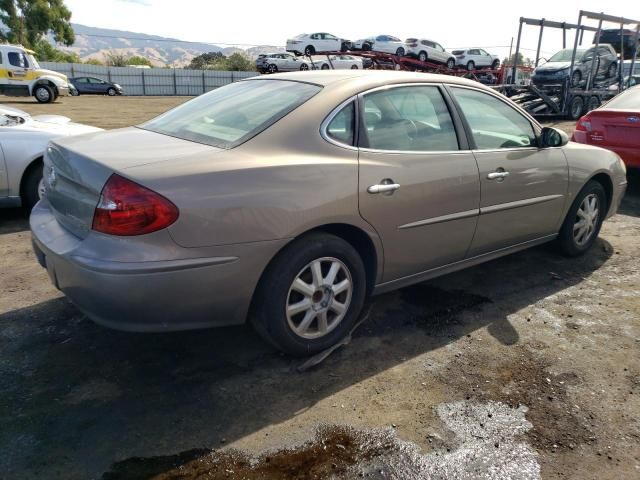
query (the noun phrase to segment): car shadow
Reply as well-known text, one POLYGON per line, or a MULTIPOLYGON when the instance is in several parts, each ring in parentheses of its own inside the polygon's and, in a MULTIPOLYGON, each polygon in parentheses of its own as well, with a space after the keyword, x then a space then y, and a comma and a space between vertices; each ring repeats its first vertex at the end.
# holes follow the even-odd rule
MULTIPOLYGON (((0 442, 4 453, 0 460, 0 470, 13 477, 97 478, 114 463, 133 457, 156 457, 150 467, 156 474, 168 469, 164 455, 220 446, 290 419, 328 397, 417 356, 432 352, 488 326, 488 332, 506 346, 520 343, 518 332, 509 321, 509 315, 582 281, 609 260, 614 248, 600 238, 588 254, 578 259, 561 258, 546 245, 371 299, 368 307, 369 317, 354 334, 351 342, 313 369, 297 374, 301 360, 284 356, 260 340, 247 326, 197 331, 156 334, 134 334, 109 330, 91 323, 64 297, 0 315, 0 351, 4 352, 0 369, 0 399, 4 412, 0 426, 0 442)), ((130 478, 109 473, 105 478, 130 478)))
POLYGON ((640 216, 640 169, 630 169, 627 173, 627 181, 628 181, 626 194, 620 206, 619 213, 636 217, 640 216))
POLYGON ((23 208, 7 208, 5 209, 0 209, 0 235, 2 234, 15 233, 29 230, 29 218, 30 210, 23 208))

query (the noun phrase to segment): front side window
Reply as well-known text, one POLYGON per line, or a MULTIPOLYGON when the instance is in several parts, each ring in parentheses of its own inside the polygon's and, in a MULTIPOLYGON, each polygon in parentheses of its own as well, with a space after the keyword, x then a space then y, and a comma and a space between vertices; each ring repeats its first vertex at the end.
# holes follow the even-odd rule
POLYGON ((364 95, 363 132, 360 146, 379 150, 396 151, 445 151, 458 150, 458 140, 449 111, 437 86, 409 86, 376 91, 364 95))
POLYGON ((29 64, 24 54, 20 52, 9 52, 8 56, 9 62, 12 66, 15 66, 21 68, 28 68, 29 64))
POLYGON ((256 135, 307 101, 321 90, 320 86, 306 83, 282 80, 250 80, 230 84, 193 99, 140 126, 140 128, 187 140, 224 148, 231 148, 256 135))
POLYGON ((355 111, 354 102, 350 102, 348 105, 341 109, 339 113, 334 117, 328 125, 326 131, 327 136, 336 141, 348 145, 354 145, 355 119, 355 111))
POLYGON ((477 149, 497 149, 531 147, 536 146, 537 142, 535 132, 531 123, 527 118, 505 103, 492 95, 475 90, 453 87, 454 95, 471 130, 477 149))

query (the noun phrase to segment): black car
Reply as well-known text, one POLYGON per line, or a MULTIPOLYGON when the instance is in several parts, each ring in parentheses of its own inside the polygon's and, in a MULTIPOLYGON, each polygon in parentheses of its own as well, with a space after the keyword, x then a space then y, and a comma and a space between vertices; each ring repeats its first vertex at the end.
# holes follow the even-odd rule
MULTIPOLYGON (((623 53, 624 59, 630 59, 633 57, 634 53, 640 51, 640 40, 636 40, 636 34, 635 30, 623 29, 621 34, 621 29, 605 29, 600 31, 599 39, 599 43, 611 44, 617 53, 619 54, 623 53)), ((594 44, 597 42, 598 38, 597 32, 594 38, 594 44)))
POLYGON ((123 90, 121 86, 95 77, 76 77, 69 80, 69 82, 75 87, 71 94, 77 95, 82 94, 97 94, 113 96, 123 94, 123 90))

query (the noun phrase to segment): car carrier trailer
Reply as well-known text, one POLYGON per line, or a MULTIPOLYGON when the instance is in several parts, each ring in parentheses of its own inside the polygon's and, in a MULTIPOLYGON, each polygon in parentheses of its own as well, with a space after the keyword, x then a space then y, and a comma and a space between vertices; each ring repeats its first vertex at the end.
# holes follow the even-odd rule
MULTIPOLYGON (((538 42, 535 63, 536 67, 540 59, 540 51, 544 29, 549 28, 563 29, 563 48, 567 47, 567 31, 576 30, 571 63, 567 77, 559 83, 541 86, 532 85, 524 86, 513 85, 509 82, 497 88, 534 116, 541 117, 567 117, 574 120, 579 118, 585 113, 596 108, 630 85, 624 78, 624 58, 620 55, 616 77, 604 78, 595 75, 599 68, 600 57, 594 57, 589 74, 576 85, 572 85, 570 80, 573 76, 578 46, 582 44, 584 32, 595 32, 595 51, 597 52, 603 22, 616 23, 623 33, 625 25, 635 24, 635 40, 637 44, 640 33, 640 21, 580 10, 578 24, 571 24, 543 19, 520 18, 514 61, 517 68, 518 63, 523 26, 530 25, 539 27, 538 42), (598 20, 598 26, 594 27, 583 24, 587 20, 598 20)), ((632 58, 631 69, 632 73, 638 53, 637 50, 632 58)), ((513 83, 517 83, 517 72, 515 77, 513 83)))

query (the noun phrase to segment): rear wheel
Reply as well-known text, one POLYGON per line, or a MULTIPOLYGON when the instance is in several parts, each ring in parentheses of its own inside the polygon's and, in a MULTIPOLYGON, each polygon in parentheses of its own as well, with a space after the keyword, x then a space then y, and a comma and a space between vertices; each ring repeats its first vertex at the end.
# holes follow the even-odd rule
POLYGON ((575 96, 571 101, 569 108, 569 115, 570 119, 574 120, 578 120, 582 115, 584 108, 584 102, 583 98, 579 96, 575 96))
POLYGON ((500 60, 496 59, 492 64, 491 67, 493 70, 497 70, 499 68, 500 64, 500 60))
POLYGON ((599 182, 592 180, 587 183, 583 189, 579 192, 566 217, 556 241, 561 252, 568 256, 577 256, 585 253, 594 243, 598 235, 607 210, 607 204, 605 190, 599 182))
POLYGON ((71 92, 71 95, 74 96, 79 96, 80 94, 78 90, 77 89, 73 89, 71 92))
POLYGON ((31 209, 40 199, 44 194, 43 171, 43 165, 39 161, 36 165, 32 165, 27 172, 22 185, 22 202, 24 207, 31 209))
POLYGON ((310 45, 305 48, 304 54, 308 56, 315 54, 315 48, 311 45, 310 45))
POLYGON ((326 70, 330 69, 330 66, 329 65, 325 63, 325 65, 324 63, 321 67, 321 70, 326 70))
POLYGON ((363 43, 362 46, 362 50, 365 51, 371 51, 372 47, 373 46, 369 43, 363 43))
POLYGON ((302 65, 301 63, 300 69, 301 71, 305 71, 309 70, 309 66, 305 63, 303 63, 302 65))
POLYGON ((115 89, 111 87, 107 90, 107 94, 110 96, 115 96, 117 93, 115 89))
POLYGON ((259 333, 278 348, 290 354, 299 356, 317 353, 332 346, 348 334, 357 319, 365 299, 366 277, 362 259, 350 244, 338 237, 327 234, 311 234, 295 241, 279 254, 267 269, 257 291, 252 314, 252 322, 259 333))
POLYGON ((475 69, 475 62, 471 60, 467 63, 466 67, 468 71, 476 70, 475 69))
POLYGON ((53 89, 47 85, 39 85, 34 88, 33 94, 36 99, 39 103, 50 103, 54 101, 55 95, 53 89))
POLYGON ((588 105, 588 111, 591 111, 597 109, 601 104, 601 103, 600 99, 596 96, 592 96, 589 100, 588 105))
POLYGON ((353 65, 349 68, 354 69, 358 69, 358 65, 354 65, 356 64, 353 65))
POLYGON ((267 69, 269 73, 277 73, 278 69, 276 65, 274 64, 269 64, 267 69))

